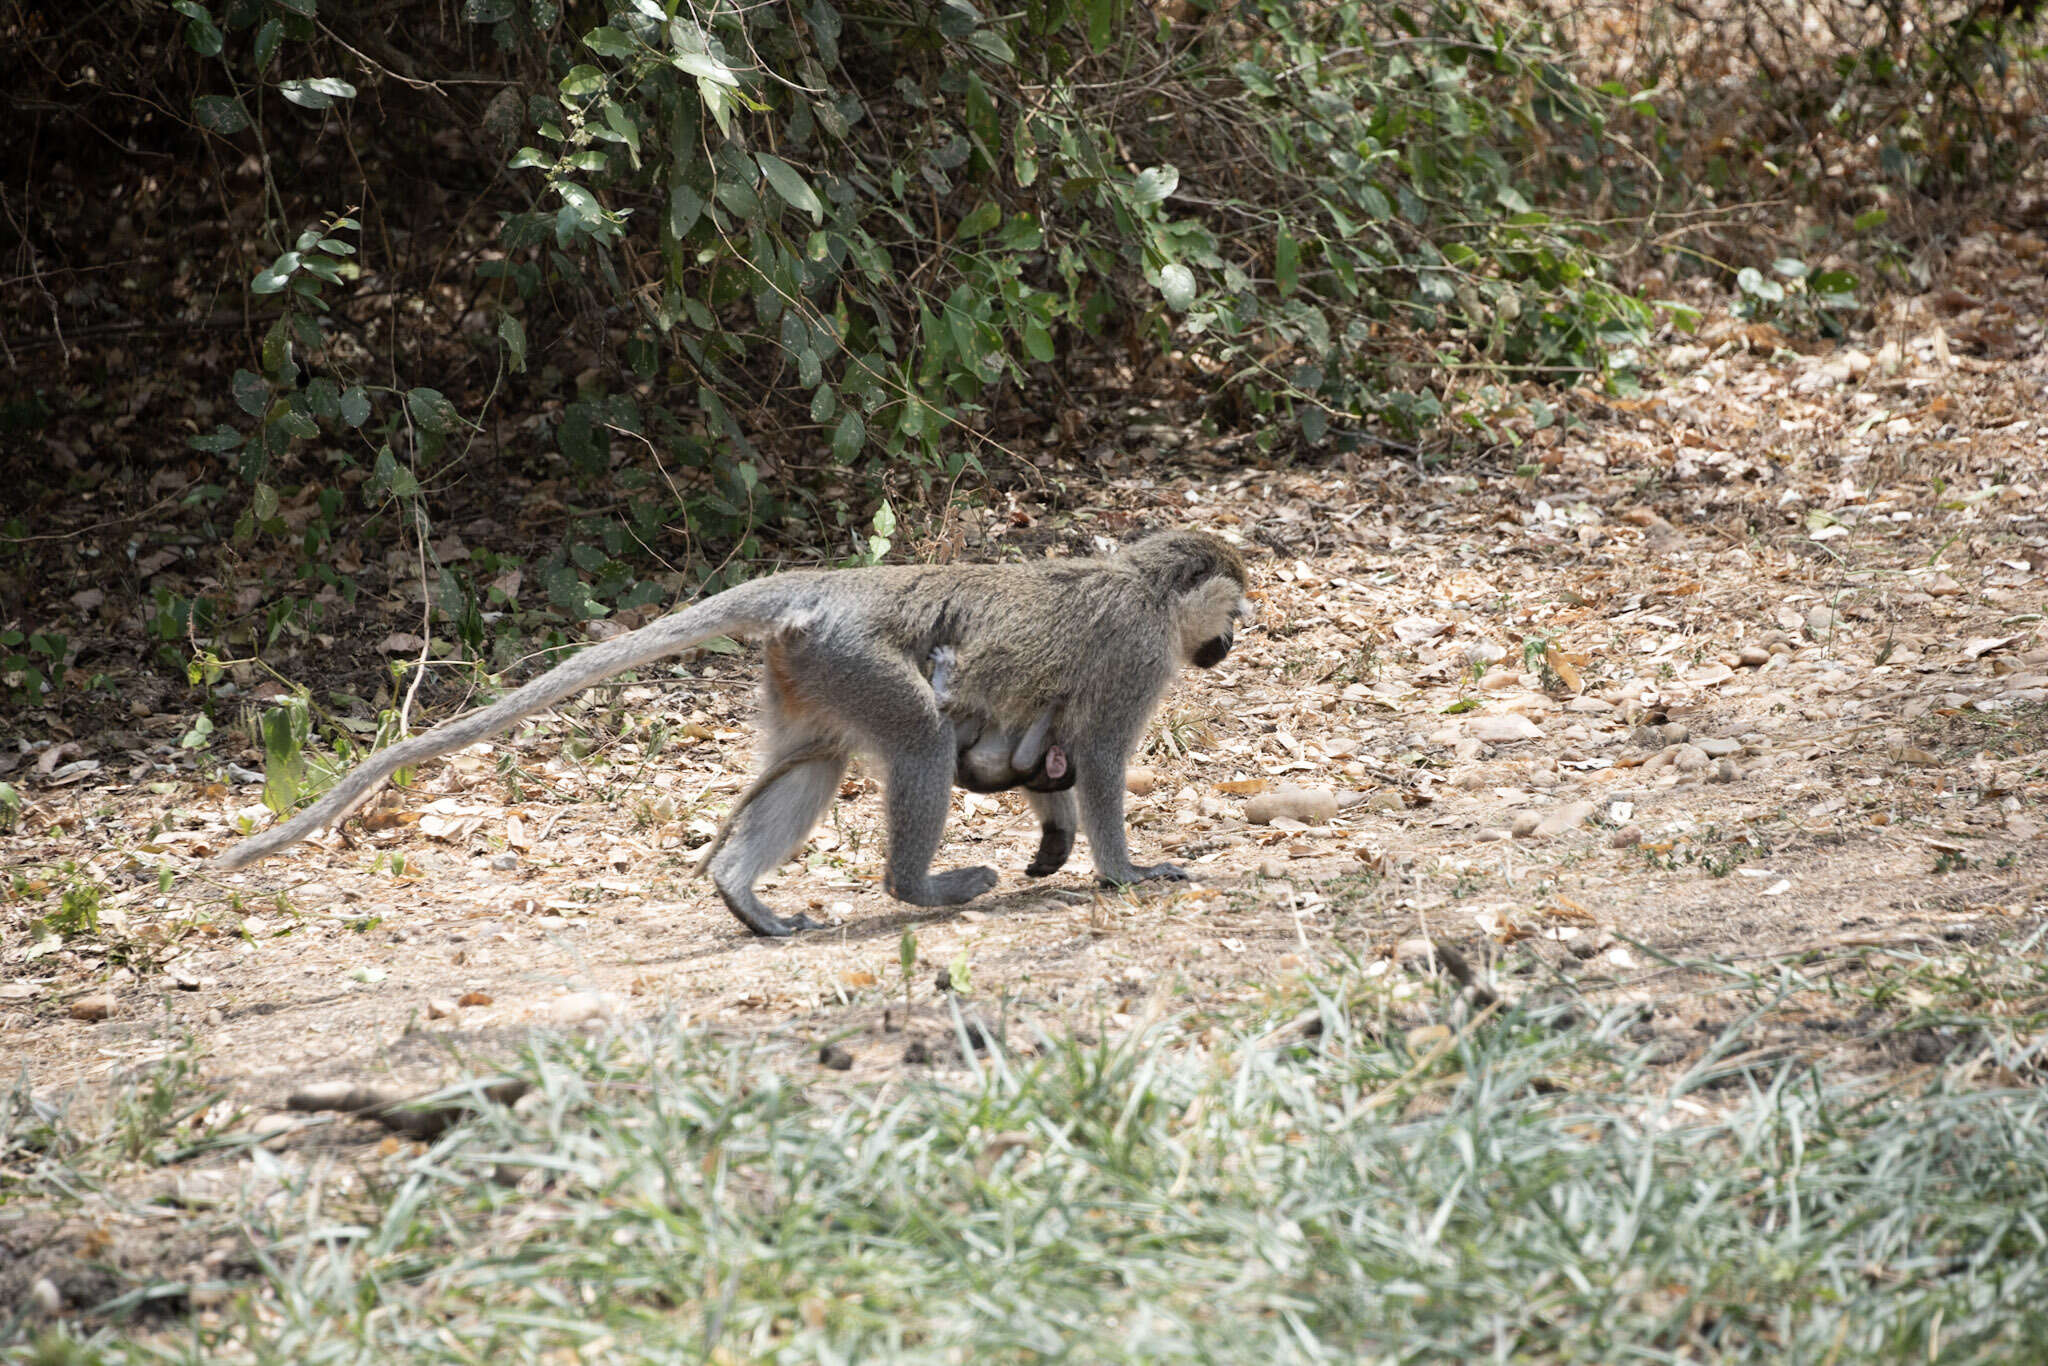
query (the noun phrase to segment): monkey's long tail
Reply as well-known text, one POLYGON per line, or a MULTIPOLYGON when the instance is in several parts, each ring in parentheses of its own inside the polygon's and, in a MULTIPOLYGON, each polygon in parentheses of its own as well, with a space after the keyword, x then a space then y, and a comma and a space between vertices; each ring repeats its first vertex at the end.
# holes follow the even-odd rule
POLYGON ((447 722, 368 757, 312 806, 292 818, 244 840, 214 860, 215 869, 233 870, 265 857, 341 819, 372 794, 392 772, 480 741, 610 676, 678 652, 714 636, 729 634, 754 635, 781 622, 788 612, 792 575, 778 575, 745 583, 630 632, 583 651, 487 707, 447 722))

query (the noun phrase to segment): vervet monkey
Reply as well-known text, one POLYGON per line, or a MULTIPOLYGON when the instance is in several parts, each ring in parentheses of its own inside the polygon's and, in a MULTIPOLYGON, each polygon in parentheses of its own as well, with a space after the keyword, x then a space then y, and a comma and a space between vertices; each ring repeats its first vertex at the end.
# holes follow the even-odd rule
POLYGON ((1097 876, 1110 885, 1187 875, 1173 864, 1135 865, 1129 858, 1123 821, 1125 768, 1147 722, 1180 666, 1214 667, 1228 654, 1239 622, 1253 617, 1243 559, 1226 541, 1201 531, 1171 531, 1145 536, 1111 558, 1000 565, 899 566, 787 572, 747 582, 579 653, 499 701, 372 755, 306 811, 226 851, 215 866, 238 869, 346 816, 393 771, 477 742, 598 682, 722 634, 757 638, 764 644, 762 775, 736 806, 728 837, 709 860, 713 884, 728 908, 756 935, 779 936, 821 927, 804 916, 779 918, 753 892, 761 877, 800 847, 832 800, 851 755, 869 753, 884 766, 889 836, 884 890, 918 906, 960 905, 994 886, 998 874, 984 865, 933 872, 960 757, 960 729, 943 711, 925 670, 941 647, 950 647, 943 683, 955 715, 977 717, 1011 741, 1011 763, 1038 722, 1056 713, 1061 752, 1076 779, 1068 790, 1026 793, 1042 824, 1041 847, 1026 873, 1043 876, 1065 862, 1077 827, 1087 830, 1097 876))

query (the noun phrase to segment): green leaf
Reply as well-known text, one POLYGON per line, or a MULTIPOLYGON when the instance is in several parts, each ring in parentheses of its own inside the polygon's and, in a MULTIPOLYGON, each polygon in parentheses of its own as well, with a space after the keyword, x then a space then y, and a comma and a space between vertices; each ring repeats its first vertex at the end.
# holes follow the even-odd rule
POLYGON ((732 89, 738 89, 740 82, 729 68, 708 54, 699 52, 677 52, 671 59, 672 64, 684 72, 732 89))
POLYGON ((237 369, 231 380, 231 388, 238 407, 250 417, 261 417, 268 409, 271 399, 271 386, 262 376, 245 369, 237 369))
POLYGON ((192 104, 195 118, 207 130, 221 136, 230 136, 249 128, 250 121, 241 104, 231 97, 214 95, 197 97, 192 104))
POLYGON ((536 148, 528 146, 519 149, 508 164, 508 168, 514 170, 550 166, 554 160, 536 148))
POLYGON ((251 509, 259 522, 267 522, 277 515, 279 504, 279 498, 275 488, 266 483, 258 482, 255 486, 252 496, 251 509))
POLYGON ((580 64, 571 68, 569 72, 560 79, 559 89, 563 98, 581 101, 603 94, 608 79, 602 69, 586 64, 580 64))
POLYGON ((1181 263, 1171 263, 1158 270, 1157 285, 1168 306, 1178 311, 1185 311, 1193 302, 1196 291, 1196 281, 1190 269, 1181 263))
POLYGON ((686 184, 678 183, 671 187, 669 222, 671 235, 681 240, 700 219, 705 205, 703 197, 686 184))
POLYGON ((1098 53, 1106 48, 1115 32, 1122 10, 1121 0, 1084 0, 1086 9, 1087 35, 1091 50, 1098 53))
POLYGON ((371 414, 371 405, 363 386, 355 385, 344 391, 340 398, 340 411, 343 421, 353 428, 360 428, 371 414))
POLYGON ((1789 279, 1804 279, 1808 272, 1808 268, 1805 262, 1796 258, 1782 257, 1774 261, 1773 270, 1778 274, 1789 279))
POLYGON ((1864 233, 1884 225, 1888 220, 1888 210, 1880 207, 1867 210, 1857 215, 1852 221, 1852 229, 1858 233, 1864 233))
POLYGON ((1047 328, 1041 323, 1034 320, 1026 324, 1023 331, 1023 341, 1026 352, 1033 360, 1043 363, 1052 362, 1056 354, 1052 338, 1047 328))
POLYGON ((837 397, 835 389, 830 384, 820 384, 812 396, 810 406, 810 415, 813 422, 822 424, 830 419, 837 406, 837 397))
POLYGON ((824 207, 818 197, 798 171, 779 157, 764 152, 756 154, 756 160, 769 183, 780 197, 792 207, 810 214, 814 223, 823 223, 824 207))
POLYGON ((208 11, 193 0, 181 0, 172 7, 179 13, 187 16, 190 21, 185 28, 188 46, 200 56, 210 58, 218 55, 222 50, 224 43, 223 35, 208 11))
POLYGON ((523 373, 526 368, 527 341, 522 321, 508 313, 500 315, 497 325, 497 334, 506 346, 509 353, 509 366, 514 373, 523 373))
POLYGON ((278 92, 290 102, 309 109, 320 110, 331 107, 336 99, 352 99, 358 92, 352 84, 335 78, 314 78, 303 80, 290 80, 279 83, 278 92))
POLYGON ((842 417, 835 430, 832 441, 832 455, 841 462, 850 462, 861 449, 866 439, 865 423, 857 411, 849 408, 842 417))
POLYGON ((281 43, 284 33, 282 20, 271 18, 260 27, 253 47, 255 67, 259 73, 269 66, 281 43))
POLYGON ((1178 170, 1170 164, 1147 168, 1140 172, 1134 180, 1133 197, 1138 204, 1149 205, 1160 203, 1172 195, 1177 188, 1180 178, 1178 170))
POLYGON ((428 432, 438 435, 447 433, 459 424, 459 416, 453 404, 438 391, 428 387, 415 387, 406 393, 407 408, 414 420, 428 432))
POLYGON ((1275 258, 1275 275, 1277 287, 1282 295, 1292 294, 1297 286, 1300 251, 1299 242, 1282 226, 1276 239, 1275 258))
POLYGON ((1003 36, 993 28, 980 28, 968 36, 967 43, 1001 64, 1012 65, 1015 61, 1015 52, 1003 36))
POLYGON ((244 443, 245 439, 242 433, 220 423, 212 433, 198 434, 187 438, 188 447, 195 450, 218 454, 239 449, 244 443))
POLYGON ((979 235, 995 227, 1001 222, 1002 215, 1000 206, 992 200, 984 200, 960 220, 955 232, 956 241, 979 235))
POLYGON ((640 49, 640 45, 627 35, 611 27, 600 27, 584 35, 583 42, 593 51, 602 56, 617 58, 627 58, 635 55, 640 49))
POLYGON ((1783 287, 1777 282, 1766 277, 1753 267, 1745 267, 1738 273, 1737 284, 1742 292, 1770 302, 1781 302, 1784 297, 1783 287))
POLYGON ((278 257, 271 265, 252 280, 250 287, 252 292, 261 295, 278 293, 286 287, 290 277, 300 266, 302 258, 299 252, 286 252, 278 257))

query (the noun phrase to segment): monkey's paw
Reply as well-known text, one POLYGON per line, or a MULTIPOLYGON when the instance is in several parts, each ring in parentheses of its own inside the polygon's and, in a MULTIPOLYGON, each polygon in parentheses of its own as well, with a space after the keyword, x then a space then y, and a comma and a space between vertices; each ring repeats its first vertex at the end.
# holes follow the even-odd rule
POLYGON ((930 875, 919 885, 896 884, 889 887, 890 894, 909 904, 925 906, 944 906, 962 904, 997 886, 1000 877, 994 868, 986 866, 971 866, 953 869, 930 875))

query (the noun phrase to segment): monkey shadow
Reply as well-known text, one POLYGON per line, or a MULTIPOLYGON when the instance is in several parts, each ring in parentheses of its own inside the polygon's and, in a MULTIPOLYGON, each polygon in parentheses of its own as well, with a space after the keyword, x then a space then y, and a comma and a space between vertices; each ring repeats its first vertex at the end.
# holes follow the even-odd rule
POLYGON ((1010 913, 1044 907, 1048 901, 1060 903, 1062 910, 1089 903, 1098 895, 1109 895, 1086 881, 1074 887, 1035 885, 985 895, 957 906, 917 907, 892 902, 894 909, 873 915, 862 916, 828 929, 814 930, 783 940, 762 939, 748 934, 735 923, 732 933, 685 952, 641 960, 650 966, 663 962, 678 965, 729 956, 746 948, 777 946, 795 948, 818 944, 854 944, 898 938, 905 931, 944 923, 970 911, 981 913, 989 924, 1010 913))

